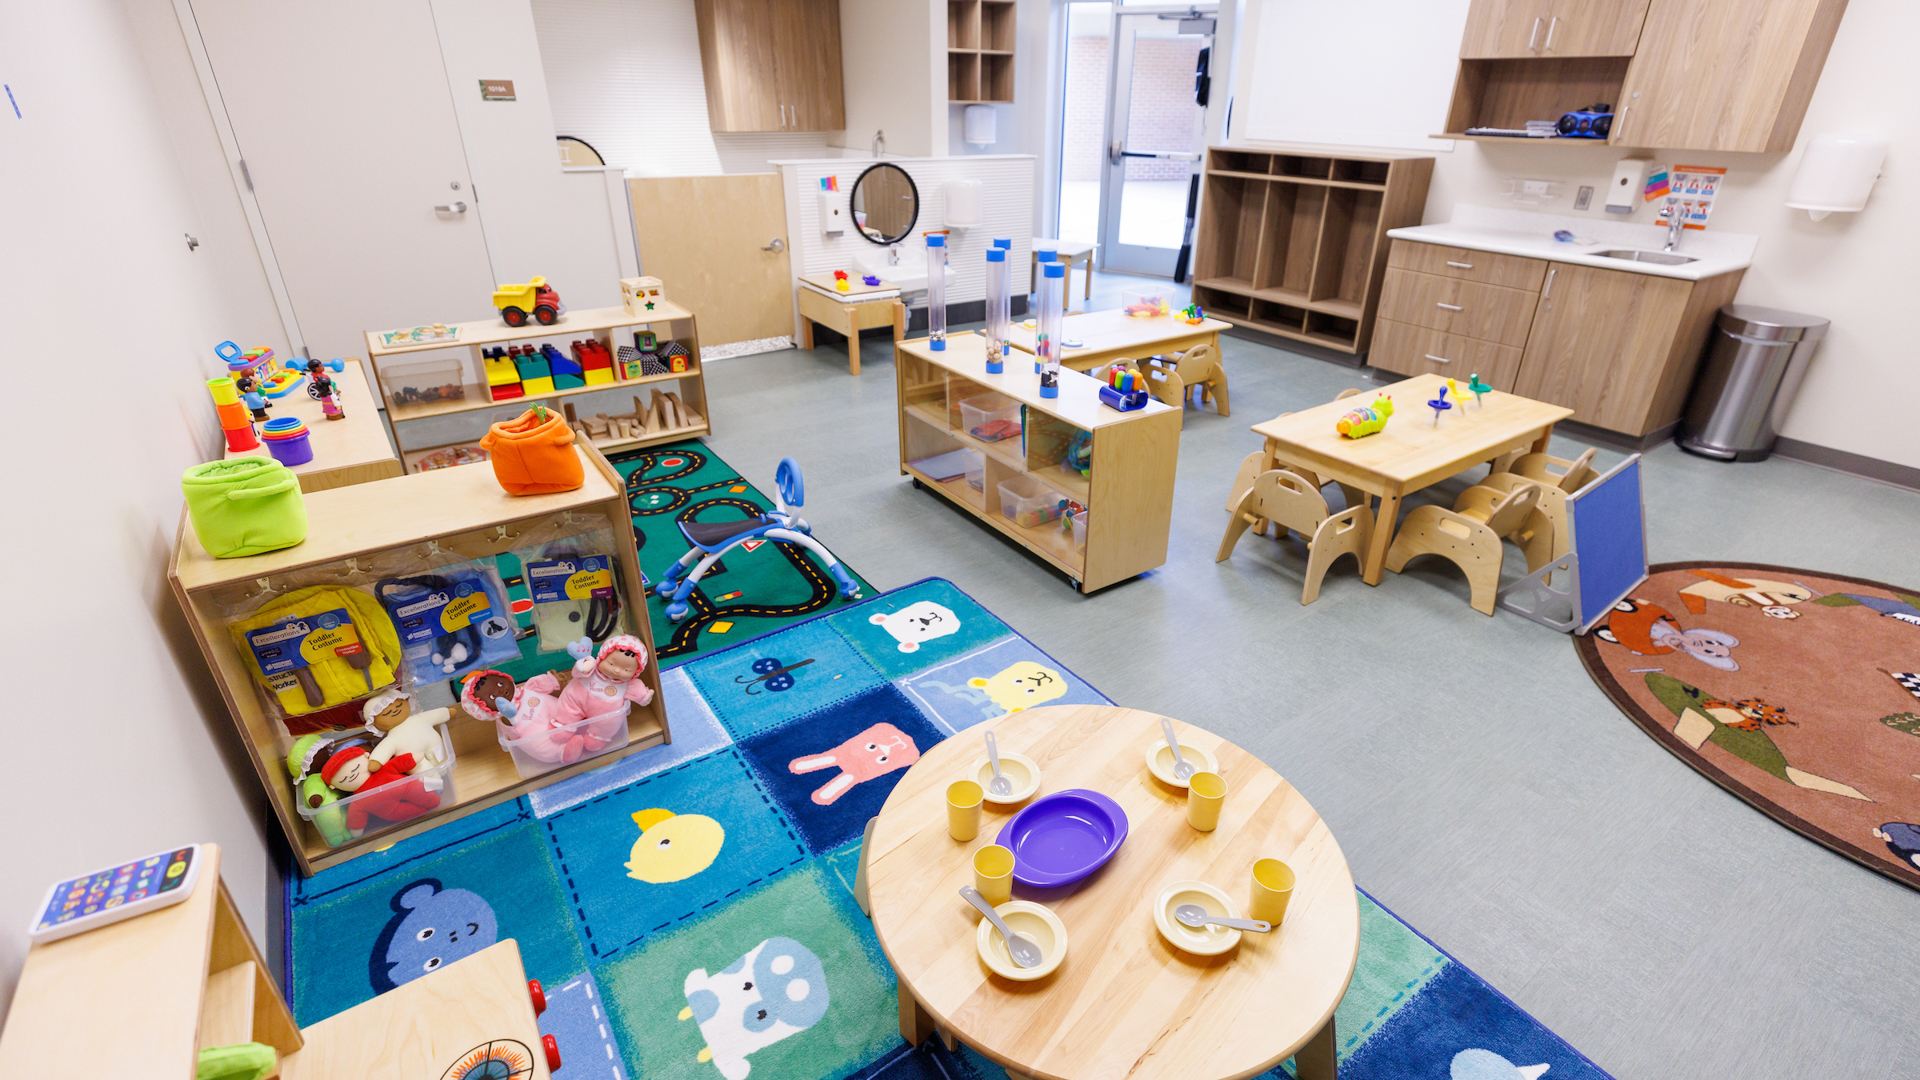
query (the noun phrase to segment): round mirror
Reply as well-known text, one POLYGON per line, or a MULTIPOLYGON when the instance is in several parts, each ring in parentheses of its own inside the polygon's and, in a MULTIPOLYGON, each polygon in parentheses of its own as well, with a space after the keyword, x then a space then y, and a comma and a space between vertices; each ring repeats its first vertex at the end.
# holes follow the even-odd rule
POLYGON ((867 168, 854 183, 850 198, 853 218, 862 235, 872 242, 882 245, 892 244, 909 236, 918 217, 919 201, 917 189, 911 176, 896 165, 881 163, 867 168))

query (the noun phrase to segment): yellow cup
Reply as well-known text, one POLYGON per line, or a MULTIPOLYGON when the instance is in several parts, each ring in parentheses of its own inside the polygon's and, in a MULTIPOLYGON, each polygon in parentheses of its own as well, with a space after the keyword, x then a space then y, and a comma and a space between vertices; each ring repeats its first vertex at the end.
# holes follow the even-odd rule
POLYGON ((1187 806, 1187 817, 1190 825, 1198 831, 1212 831, 1217 827, 1228 786, 1225 780, 1216 773, 1208 772, 1196 772, 1189 779, 1187 806))
POLYGON ((1293 870, 1279 859, 1263 858, 1253 864, 1248 918, 1269 922, 1277 928, 1283 921, 1296 880, 1293 870))
POLYGON ((1015 864, 1014 855, 1009 848, 995 844, 980 847, 973 855, 974 887, 991 905, 997 906, 1011 901, 1012 872, 1015 864))
POLYGON ((977 836, 982 816, 983 789, 978 783, 971 781, 958 781, 949 785, 946 795, 949 831, 953 839, 964 842, 973 840, 977 836))

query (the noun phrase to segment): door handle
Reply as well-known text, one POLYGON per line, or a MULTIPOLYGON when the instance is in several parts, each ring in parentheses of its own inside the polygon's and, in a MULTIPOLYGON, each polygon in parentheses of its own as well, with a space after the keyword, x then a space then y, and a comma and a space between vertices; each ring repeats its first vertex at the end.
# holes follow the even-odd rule
POLYGON ((1464 311, 1464 307, 1459 305, 1454 305, 1441 302, 1436 302, 1437 307, 1457 312, 1464 311))
POLYGON ((1557 266, 1551 268, 1547 277, 1542 296, 1543 301, 1550 299, 1551 290, 1557 271, 1557 266))
POLYGON ((1551 51, 1555 32, 1559 16, 1555 15, 1549 23, 1548 32, 1544 45, 1543 51, 1551 51))
POLYGON ((1437 356, 1433 354, 1425 354, 1426 359, 1443 364, 1449 364, 1452 362, 1450 359, 1437 356))
POLYGON ((776 253, 784 252, 786 246, 783 238, 774 238, 769 245, 764 246, 761 250, 776 253))
POLYGON ((789 106, 790 126, 797 130, 798 127, 798 110, 797 106, 789 106))
POLYGON ((1110 163, 1118 165, 1125 154, 1123 141, 1119 140, 1114 140, 1109 147, 1109 153, 1110 163))
POLYGON ((452 203, 434 206, 435 212, 445 213, 464 214, 467 210, 467 204, 463 201, 456 201, 452 203))

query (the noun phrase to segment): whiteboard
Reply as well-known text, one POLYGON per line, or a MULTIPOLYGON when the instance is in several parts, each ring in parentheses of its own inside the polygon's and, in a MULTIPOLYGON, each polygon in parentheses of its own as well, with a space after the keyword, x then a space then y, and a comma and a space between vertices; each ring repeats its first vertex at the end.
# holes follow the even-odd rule
POLYGON ((1259 5, 1259 20, 1243 124, 1237 133, 1247 139, 1446 151, 1454 142, 1427 137, 1443 130, 1470 0, 1248 0, 1249 6, 1259 5))

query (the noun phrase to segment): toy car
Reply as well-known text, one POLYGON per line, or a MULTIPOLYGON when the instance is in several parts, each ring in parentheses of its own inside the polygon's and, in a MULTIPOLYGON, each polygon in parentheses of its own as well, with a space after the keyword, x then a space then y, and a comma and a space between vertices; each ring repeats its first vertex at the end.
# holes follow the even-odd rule
POLYGON ((530 314, 542 326, 552 325, 560 314, 565 313, 565 307, 555 290, 548 285, 544 277, 535 276, 527 284, 498 286, 493 295, 493 303, 500 312, 504 322, 511 327, 525 326, 530 314))

